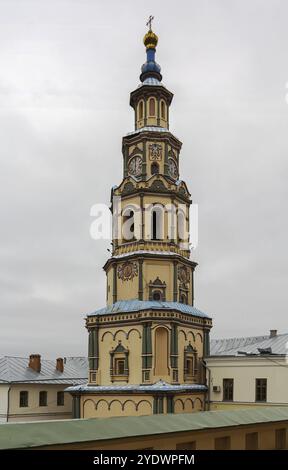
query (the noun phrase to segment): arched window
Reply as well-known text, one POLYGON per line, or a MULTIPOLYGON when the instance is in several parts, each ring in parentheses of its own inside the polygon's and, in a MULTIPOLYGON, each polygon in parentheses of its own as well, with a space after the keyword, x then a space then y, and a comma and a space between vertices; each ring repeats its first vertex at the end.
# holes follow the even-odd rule
POLYGON ((169 374, 168 367, 168 332, 166 328, 160 327, 156 329, 155 334, 155 375, 165 376, 169 374))
POLYGON ((179 240, 184 241, 188 243, 189 241, 189 233, 187 230, 187 221, 185 211, 182 210, 184 209, 178 209, 177 214, 178 230, 178 234, 179 240))
POLYGON ((151 166, 151 173, 152 175, 159 174, 159 165, 155 162, 153 162, 151 166))
POLYGON ((139 119, 143 119, 143 113, 144 115, 143 110, 144 110, 143 101, 140 101, 138 111, 138 117, 139 119))
POLYGON ((166 115, 165 102, 163 101, 161 101, 161 117, 162 119, 166 119, 166 115))
POLYGON ((151 219, 151 236, 152 240, 161 240, 163 239, 164 225, 164 208, 161 206, 156 205, 158 206, 152 209, 151 219))
POLYGON ((151 116, 155 116, 155 100, 154 98, 150 98, 149 103, 149 115, 151 116))
POLYGON ((128 209, 126 211, 124 208, 123 215, 123 229, 122 234, 123 232, 123 238, 128 241, 133 239, 134 237, 134 213, 133 211, 128 209))

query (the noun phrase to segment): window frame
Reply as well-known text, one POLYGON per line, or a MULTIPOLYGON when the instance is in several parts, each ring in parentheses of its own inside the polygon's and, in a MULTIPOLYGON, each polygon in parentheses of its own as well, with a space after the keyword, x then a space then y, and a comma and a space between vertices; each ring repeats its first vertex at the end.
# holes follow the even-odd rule
POLYGON ((234 379, 232 378, 223 378, 222 387, 223 385, 223 396, 222 401, 229 402, 233 402, 234 400, 234 379), (227 392, 227 396, 226 394, 227 392), (232 394, 232 398, 231 396, 232 394))
POLYGON ((255 378, 255 402, 263 403, 267 402, 267 382, 268 384, 267 378, 255 378))
POLYGON ((48 406, 48 395, 47 391, 43 390, 39 391, 39 407, 43 407, 48 406))
POLYGON ((27 390, 23 390, 19 392, 19 408, 24 408, 29 407, 29 392, 27 390), (23 395, 24 394, 26 395, 23 395), (23 398, 24 397, 26 398, 23 398))
POLYGON ((65 394, 63 390, 59 390, 61 391, 57 391, 57 406, 64 406, 65 404, 65 394), (61 396, 61 400, 60 398, 61 396))

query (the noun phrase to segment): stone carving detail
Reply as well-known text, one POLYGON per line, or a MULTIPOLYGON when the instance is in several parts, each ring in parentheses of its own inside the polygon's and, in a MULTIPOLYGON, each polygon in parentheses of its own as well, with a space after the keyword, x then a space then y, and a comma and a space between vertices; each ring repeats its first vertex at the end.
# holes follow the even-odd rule
POLYGON ((132 280, 135 276, 138 276, 138 268, 137 263, 133 262, 126 262, 118 266, 117 270, 118 278, 124 281, 132 280))
POLYGON ((134 191, 135 190, 135 186, 130 182, 126 182, 128 183, 125 183, 124 188, 123 186, 122 194, 126 194, 134 191))
POLYGON ((167 190, 164 184, 161 180, 155 180, 151 186, 151 189, 157 192, 157 191, 161 192, 162 191, 167 191, 167 190))
POLYGON ((159 144, 154 143, 149 145, 149 154, 150 160, 155 161, 161 161, 162 157, 162 146, 159 144))
POLYGON ((179 266, 178 269, 178 278, 182 284, 185 284, 190 282, 190 272, 188 268, 184 266, 179 266))

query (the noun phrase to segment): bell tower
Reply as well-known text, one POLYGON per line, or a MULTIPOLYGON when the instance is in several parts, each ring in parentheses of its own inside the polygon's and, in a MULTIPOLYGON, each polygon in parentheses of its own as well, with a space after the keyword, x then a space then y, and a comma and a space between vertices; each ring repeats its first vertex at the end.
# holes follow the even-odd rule
POLYGON ((197 264, 190 258, 189 239, 189 212, 191 196, 185 183, 180 177, 179 163, 182 143, 169 131, 169 116, 173 95, 162 83, 161 69, 155 59, 158 38, 151 28, 151 20, 148 21, 149 29, 143 38, 146 49, 146 60, 141 69, 140 84, 130 95, 130 104, 134 111, 134 130, 123 137, 122 144, 123 166, 123 178, 120 184, 111 189, 111 209, 113 216, 113 235, 111 256, 104 265, 107 280, 106 307, 87 316, 86 324, 89 334, 89 380, 88 385, 68 388, 74 399, 75 417, 138 415, 157 413, 190 412, 204 409, 207 390, 203 358, 209 351, 209 331, 212 325, 211 318, 194 307, 194 272, 197 264))

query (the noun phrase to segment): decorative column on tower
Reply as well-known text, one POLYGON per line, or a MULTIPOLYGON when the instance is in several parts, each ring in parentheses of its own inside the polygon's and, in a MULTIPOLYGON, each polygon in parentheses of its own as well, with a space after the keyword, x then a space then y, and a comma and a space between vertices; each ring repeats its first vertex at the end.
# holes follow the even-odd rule
POLYGON ((107 306, 87 316, 86 325, 89 332, 89 380, 87 385, 67 389, 80 404, 80 417, 137 415, 188 412, 204 409, 207 390, 202 359, 209 346, 209 331, 212 325, 211 318, 193 306, 194 292, 193 280, 196 263, 190 259, 189 240, 185 235, 189 227, 189 210, 191 198, 185 182, 180 179, 179 166, 181 143, 169 130, 169 111, 173 95, 163 84, 160 66, 154 61, 158 37, 151 29, 151 20, 149 30, 144 37, 147 58, 141 70, 140 85, 130 94, 130 104, 134 111, 135 130, 123 137, 122 143, 123 165, 123 179, 119 186, 113 186, 111 193, 111 210, 120 217, 114 219, 114 230, 112 255, 103 266, 107 277, 107 306))

